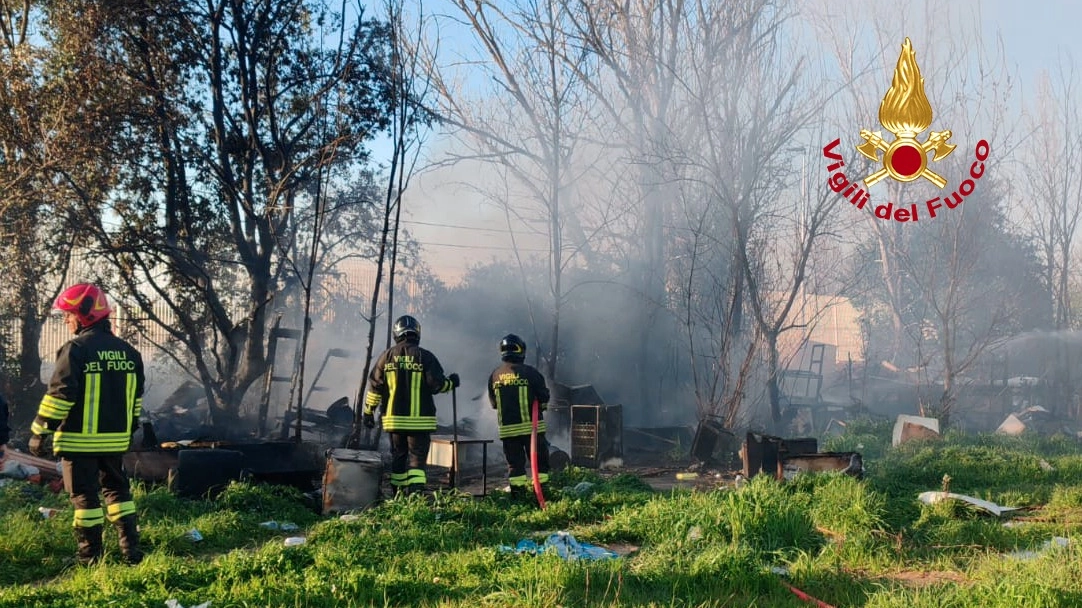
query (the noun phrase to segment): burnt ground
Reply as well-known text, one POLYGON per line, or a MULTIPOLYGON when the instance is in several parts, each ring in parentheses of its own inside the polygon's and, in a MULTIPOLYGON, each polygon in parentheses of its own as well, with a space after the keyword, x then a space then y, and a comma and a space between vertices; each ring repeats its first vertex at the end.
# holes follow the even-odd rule
MULTIPOLYGON (((622 474, 634 475, 658 491, 669 491, 677 488, 707 490, 732 486, 741 470, 739 461, 727 466, 706 466, 692 462, 689 457, 674 459, 667 453, 644 450, 627 450, 623 457, 610 459, 595 470, 603 478, 610 478, 622 474)), ((507 487, 507 468, 500 460, 490 460, 487 473, 487 492, 502 491, 507 487)), ((477 496, 482 496, 482 476, 480 467, 472 467, 464 470, 458 485, 459 489, 477 496)), ((433 490, 447 486, 446 469, 429 466, 429 488, 433 490)), ((554 462, 554 470, 559 470, 558 462, 554 462)))

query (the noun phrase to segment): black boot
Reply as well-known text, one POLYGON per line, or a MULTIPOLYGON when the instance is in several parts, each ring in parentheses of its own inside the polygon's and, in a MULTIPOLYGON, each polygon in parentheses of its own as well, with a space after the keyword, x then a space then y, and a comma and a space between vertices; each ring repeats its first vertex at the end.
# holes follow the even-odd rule
POLYGON ((140 563, 143 558, 143 554, 139 546, 139 533, 137 523, 137 517, 134 513, 123 517, 113 524, 118 532, 120 548, 125 561, 129 564, 134 565, 140 563))
POLYGON ((75 527, 74 529, 77 542, 77 551, 76 558, 79 563, 83 565, 88 565, 97 562, 100 558, 102 554, 102 525, 90 527, 75 527))

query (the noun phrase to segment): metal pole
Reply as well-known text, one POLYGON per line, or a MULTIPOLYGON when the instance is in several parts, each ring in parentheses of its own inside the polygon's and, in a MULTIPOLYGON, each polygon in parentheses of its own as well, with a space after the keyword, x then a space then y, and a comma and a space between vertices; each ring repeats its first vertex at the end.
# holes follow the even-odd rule
POLYGON ((452 428, 453 426, 452 459, 451 484, 452 488, 457 488, 457 475, 459 471, 458 452, 459 448, 458 441, 457 418, 457 391, 456 387, 452 387, 452 415, 453 419, 452 428))

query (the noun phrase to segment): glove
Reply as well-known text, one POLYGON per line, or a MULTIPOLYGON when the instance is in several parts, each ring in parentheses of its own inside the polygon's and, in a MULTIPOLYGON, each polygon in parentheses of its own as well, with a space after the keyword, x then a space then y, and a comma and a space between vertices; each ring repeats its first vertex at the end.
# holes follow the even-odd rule
POLYGON ((47 453, 45 449, 45 437, 37 434, 32 434, 28 446, 29 453, 37 457, 45 457, 47 453))
POLYGON ((448 377, 452 384, 452 386, 456 388, 460 386, 460 376, 456 373, 451 373, 448 377))
POLYGON ((374 414, 370 413, 364 413, 362 416, 363 425, 367 428, 371 429, 375 427, 375 419, 374 414))

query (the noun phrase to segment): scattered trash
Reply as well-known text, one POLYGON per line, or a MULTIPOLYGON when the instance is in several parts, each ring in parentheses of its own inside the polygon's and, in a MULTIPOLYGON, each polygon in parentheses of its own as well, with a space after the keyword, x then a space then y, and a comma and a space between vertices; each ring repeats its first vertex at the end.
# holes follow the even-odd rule
POLYGON ((263 528, 271 530, 290 531, 296 531, 300 527, 293 523, 285 522, 280 523, 272 520, 260 523, 259 526, 263 528))
POLYGON ((998 505, 994 503, 965 495, 948 492, 928 491, 920 494, 918 498, 921 502, 931 505, 946 499, 953 499, 962 501, 993 514, 997 517, 1007 513, 1021 509, 1021 507, 1010 507, 998 505))
POLYGON ((788 569, 783 566, 771 566, 770 569, 771 572, 782 576, 788 576, 788 569))
POLYGON ((582 497, 588 496, 594 492, 595 484, 584 481, 575 485, 570 491, 571 494, 582 497))
POLYGON ((57 515, 61 511, 55 508, 39 507, 38 510, 44 519, 49 519, 57 515))
POLYGON ((742 488, 746 485, 747 481, 745 477, 741 474, 737 474, 734 481, 734 487, 738 489, 742 488))
POLYGON ((196 542, 201 542, 204 538, 200 531, 197 529, 193 528, 186 533, 186 535, 191 541, 196 542))
POLYGON ((296 546, 305 544, 307 538, 303 537, 289 537, 284 539, 285 546, 296 546))
POLYGON ((680 472, 675 475, 677 480, 693 480, 698 478, 698 473, 692 472, 680 472))
POLYGON ((688 531, 686 538, 687 540, 692 541, 697 540, 702 538, 702 529, 698 526, 692 526, 688 531))
POLYGON ((936 438, 940 436, 938 419, 932 418, 908 415, 899 415, 896 420, 892 436, 892 445, 896 446, 914 439, 936 438))
POLYGON ((13 459, 5 459, 0 470, 0 477, 4 477, 12 479, 21 480, 30 479, 36 475, 40 475, 40 470, 38 467, 20 462, 13 459))
POLYGON ((781 457, 780 467, 783 479, 790 480, 803 473, 815 473, 833 471, 839 472, 859 479, 863 477, 864 470, 862 454, 855 452, 827 452, 823 453, 805 454, 781 457))
POLYGON ((344 513, 339 518, 340 520, 346 522, 355 521, 361 519, 360 515, 353 513, 344 513))
MULTIPOLYGON (((166 600, 165 604, 167 608, 186 608, 175 599, 166 600)), ((210 608, 212 602, 208 601, 201 604, 192 606, 189 608, 210 608)))
POLYGON ((555 551, 561 558, 569 560, 586 559, 590 560, 613 559, 620 556, 615 552, 595 545, 578 541, 572 534, 565 532, 556 532, 548 536, 544 544, 538 545, 535 541, 528 539, 520 540, 514 548, 504 545, 499 546, 498 550, 502 552, 527 553, 535 555, 549 551, 555 551))
POLYGON ((1054 469, 1052 465, 1042 458, 1039 462, 1040 468, 1046 472, 1052 472, 1054 469))
POLYGON ((1056 536, 1049 540, 1044 542, 1042 546, 1039 550, 1031 550, 1017 551, 1007 554, 1007 557, 1027 560, 1037 558, 1043 553, 1048 552, 1049 550, 1065 548, 1069 546, 1070 542, 1068 538, 1056 536))
POLYGON ((600 464, 598 468, 602 470, 611 470, 623 468, 624 464, 623 459, 619 457, 615 457, 604 461, 600 464))

